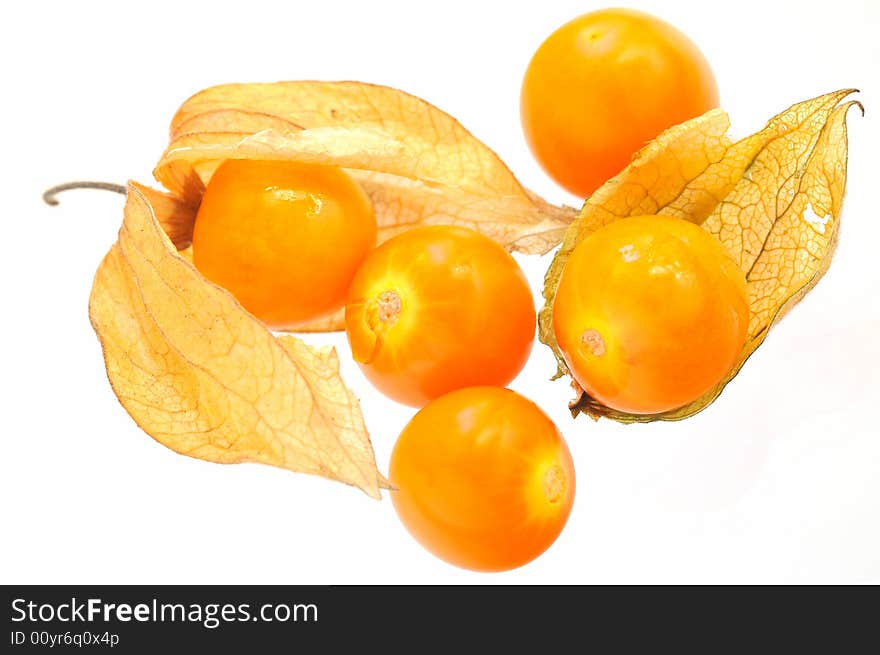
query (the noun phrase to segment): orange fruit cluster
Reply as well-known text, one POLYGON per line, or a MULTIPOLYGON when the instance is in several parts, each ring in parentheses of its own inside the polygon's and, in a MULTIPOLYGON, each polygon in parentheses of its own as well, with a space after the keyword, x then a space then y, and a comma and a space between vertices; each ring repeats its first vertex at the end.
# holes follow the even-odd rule
MULTIPOLYGON (((397 440, 389 466, 393 503, 404 525, 427 549, 448 562, 483 572, 518 567, 542 553, 559 535, 572 509, 576 475, 566 443, 550 419, 531 400, 504 388, 521 371, 533 346, 536 318, 533 296, 519 265, 500 245, 475 231, 450 225, 410 229, 376 247, 377 226, 369 198, 346 172, 336 167, 277 161, 228 160, 219 167, 208 184, 198 212, 193 239, 194 264, 206 277, 229 290, 246 309, 272 329, 293 330, 345 309, 345 327, 353 356, 375 388, 398 402, 421 408, 397 440)), ((749 316, 745 278, 718 241, 692 223, 656 215, 619 220, 589 236, 569 256, 552 309, 555 335, 573 376, 588 394, 609 407, 634 414, 653 414, 680 407, 706 393, 728 373, 743 348, 749 316)), ((627 10, 607 10, 581 16, 553 33, 534 54, 522 85, 521 108, 525 136, 541 165, 565 188, 584 197, 626 164, 633 153, 662 130, 718 105, 714 76, 699 51, 683 34, 653 17, 627 10)))

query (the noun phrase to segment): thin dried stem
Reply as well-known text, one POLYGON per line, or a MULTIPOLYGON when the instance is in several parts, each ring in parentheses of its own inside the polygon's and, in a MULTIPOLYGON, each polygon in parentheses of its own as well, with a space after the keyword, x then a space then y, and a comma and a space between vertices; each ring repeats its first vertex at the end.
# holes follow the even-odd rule
POLYGON ((126 195, 128 190, 127 186, 113 183, 94 181, 75 181, 73 182, 65 183, 54 186, 44 192, 42 196, 45 203, 51 206, 56 206, 60 203, 57 198, 57 194, 65 191, 77 189, 94 189, 110 191, 124 195, 126 195))

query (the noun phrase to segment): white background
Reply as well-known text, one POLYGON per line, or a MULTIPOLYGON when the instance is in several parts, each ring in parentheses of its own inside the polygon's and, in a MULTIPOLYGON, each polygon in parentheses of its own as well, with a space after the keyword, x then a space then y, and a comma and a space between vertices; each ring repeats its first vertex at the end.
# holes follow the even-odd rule
MULTIPOLYGON (((779 325, 718 402, 685 423, 627 426, 568 417, 566 382, 547 382, 554 366, 548 350, 538 344, 527 367, 512 386, 539 402, 566 434, 578 470, 577 500, 567 529, 545 556, 514 572, 486 575, 455 569, 430 556, 402 529, 387 498, 379 503, 344 485, 257 465, 220 466, 175 455, 141 432, 118 404, 105 377, 100 351, 86 314, 93 270, 115 237, 122 210, 122 197, 96 192, 71 193, 53 210, 38 201, 44 187, 69 179, 151 180, 150 172, 165 144, 167 125, 178 104, 199 88, 222 82, 291 79, 356 79, 392 85, 420 95, 451 113, 500 154, 525 184, 554 202, 578 203, 546 178, 528 153, 518 122, 518 93, 522 73, 536 46, 558 25, 600 5, 594 2, 249 2, 240 3, 16 3, 5 8, 0 27, 3 68, 2 143, 2 393, 0 476, 0 583, 190 583, 825 582, 880 581, 880 438, 876 422, 880 357, 880 220, 876 199, 880 62, 880 6, 874 0, 822 2, 638 2, 634 5, 668 20, 693 37, 714 67, 735 134, 744 135, 793 102, 841 87, 860 86, 868 117, 850 114, 850 176, 839 249, 832 268, 816 289, 779 325)), ((343 373, 361 398, 380 466, 384 471, 395 439, 412 412, 379 396, 348 361, 343 373)), ((549 259, 520 258, 537 292, 549 259)), ((344 363, 350 354, 342 336, 313 338, 339 346, 344 363)))

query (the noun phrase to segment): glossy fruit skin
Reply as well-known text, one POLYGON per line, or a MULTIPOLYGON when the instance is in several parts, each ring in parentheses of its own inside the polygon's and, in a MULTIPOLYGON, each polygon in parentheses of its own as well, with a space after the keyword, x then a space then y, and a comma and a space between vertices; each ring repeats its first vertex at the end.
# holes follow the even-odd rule
POLYGON ((382 244, 369 255, 355 276, 346 306, 345 319, 347 335, 354 357, 367 377, 381 392, 401 403, 417 407, 454 389, 478 385, 506 385, 519 373, 528 358, 534 339, 536 319, 533 297, 520 267, 503 247, 474 230, 452 226, 430 226, 411 229, 382 244))
POLYGON ((584 239, 568 257, 553 306, 554 333, 574 378, 590 395, 612 409, 635 414, 656 414, 686 405, 714 387, 729 372, 744 347, 749 319, 748 293, 744 274, 719 241, 698 226, 685 220, 662 216, 640 216, 615 221, 584 239))
POLYGON ((607 180, 622 170, 638 150, 666 129, 718 106, 718 91, 714 76, 704 56, 686 36, 670 25, 645 13, 623 9, 606 9, 583 15, 564 25, 548 37, 535 53, 525 73, 521 91, 521 119, 527 141, 534 155, 544 169, 558 184, 582 198, 590 195, 607 180))
POLYGON ((272 329, 293 329, 305 323, 331 314, 342 307, 351 281, 358 267, 376 243, 377 226, 370 200, 357 183, 342 170, 336 167, 282 161, 228 160, 220 165, 207 185, 196 218, 193 239, 193 263, 205 277, 230 291, 246 309, 272 329))
POLYGON ((519 567, 541 554, 555 541, 569 517, 575 494, 575 472, 567 445, 552 421, 534 403, 513 391, 496 387, 474 387, 458 390, 434 400, 418 412, 402 432, 392 453, 388 477, 397 490, 390 494, 395 508, 406 529, 431 553, 452 564, 477 571, 500 571, 519 567))

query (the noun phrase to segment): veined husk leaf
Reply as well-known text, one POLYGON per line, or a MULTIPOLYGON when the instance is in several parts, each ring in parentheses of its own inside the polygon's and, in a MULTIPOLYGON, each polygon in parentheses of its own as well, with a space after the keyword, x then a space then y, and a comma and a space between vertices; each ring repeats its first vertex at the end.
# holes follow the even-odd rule
POLYGON ((159 442, 177 452, 205 460, 222 463, 255 462, 318 475, 354 485, 376 499, 385 483, 378 471, 358 401, 339 376, 339 362, 333 349, 315 349, 290 336, 276 338, 257 320, 245 311, 227 291, 207 281, 177 250, 161 227, 174 223, 179 206, 167 198, 151 206, 140 185, 130 185, 120 236, 97 270, 90 300, 90 318, 102 345, 108 376, 118 399, 139 426, 159 442))
POLYGON ((340 166, 347 169, 363 186, 372 199, 379 226, 379 242, 418 224, 455 224, 475 228, 515 251, 542 254, 558 244, 566 227, 576 215, 575 209, 550 205, 524 188, 497 155, 450 116, 422 99, 389 87, 353 82, 294 81, 263 84, 227 84, 206 89, 186 101, 172 120, 169 145, 155 169, 155 176, 170 192, 189 205, 197 205, 205 185, 222 160, 232 158, 293 160, 340 166))
POLYGON ((855 91, 846 89, 798 103, 772 118, 763 130, 735 142, 728 138, 729 118, 720 108, 666 131, 636 155, 631 164, 588 199, 575 222, 568 229, 545 278, 544 305, 539 318, 540 340, 552 349, 559 365, 557 376, 570 374, 552 332, 552 307, 562 270, 571 251, 585 238, 604 225, 627 216, 661 214, 679 217, 698 224, 722 241, 747 276, 750 300, 750 321, 746 346, 728 376, 702 397, 682 408, 655 415, 630 415, 604 406, 576 386, 580 396, 571 406, 574 416, 581 412, 627 422, 685 419, 710 405, 764 339, 772 325, 813 287, 828 268, 838 235, 840 210, 846 182, 847 141, 846 116, 849 108, 860 103, 845 99, 855 91))

